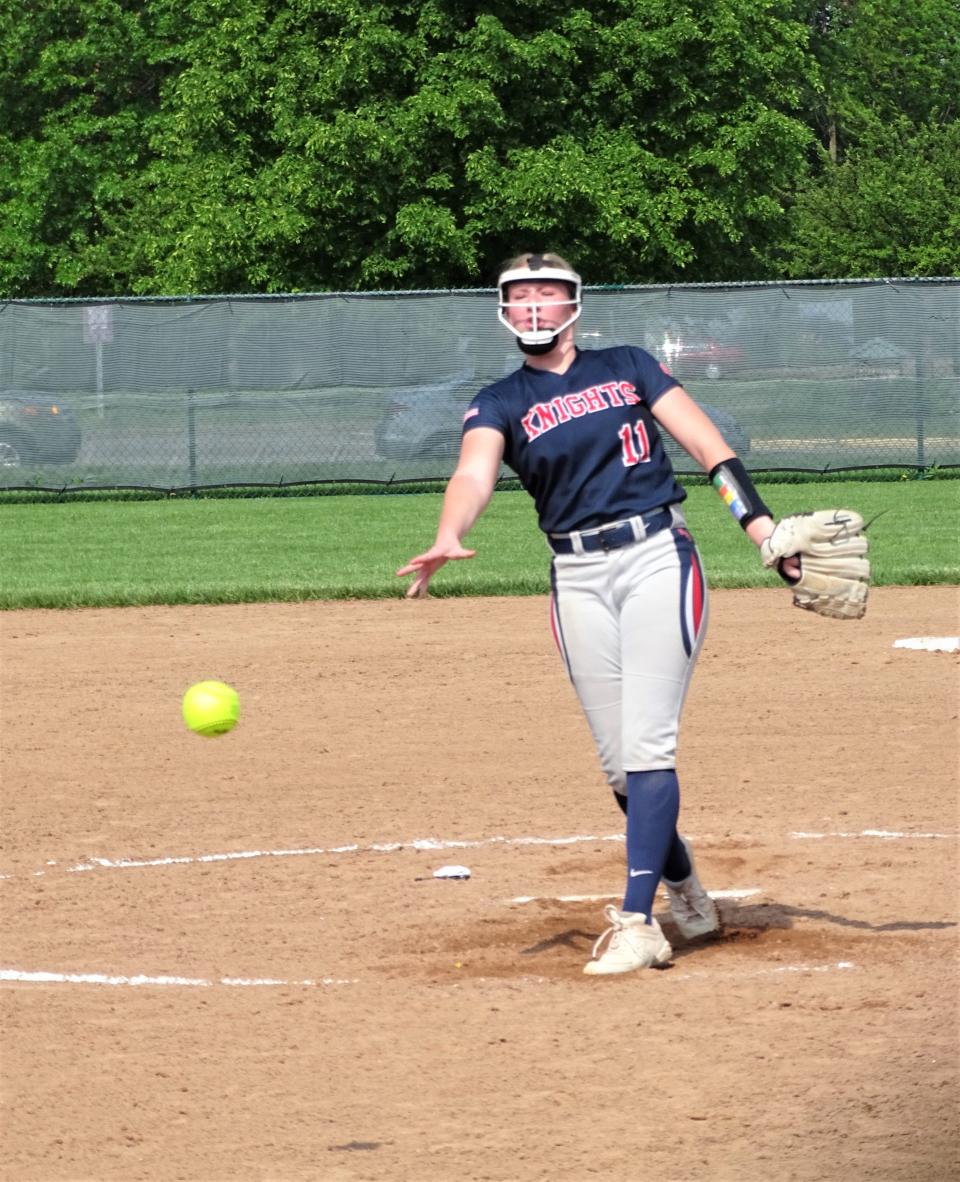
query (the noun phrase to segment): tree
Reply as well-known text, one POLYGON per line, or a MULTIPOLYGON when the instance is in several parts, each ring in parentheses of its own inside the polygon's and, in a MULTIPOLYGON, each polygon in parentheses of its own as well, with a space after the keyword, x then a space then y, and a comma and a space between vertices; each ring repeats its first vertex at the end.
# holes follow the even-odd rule
POLYGON ((429 0, 40 0, 50 52, 28 45, 29 15, 7 17, 18 31, 2 87, 29 91, 26 118, 2 142, 0 214, 17 214, 5 245, 0 284, 8 294, 253 291, 486 285, 504 256, 529 245, 565 250, 591 278, 608 282, 712 280, 761 277, 783 229, 783 193, 793 191, 805 173, 810 134, 798 111, 808 69, 807 26, 794 17, 795 0, 596 0, 524 0, 482 4, 429 0), (55 60, 77 60, 54 87, 55 60), (74 22, 69 37, 58 33, 64 13, 74 22), (50 65, 39 79, 30 55, 50 65), (97 80, 108 61, 107 85, 97 80))
POLYGON ((163 69, 150 63, 146 14, 137 0, 43 0, 39 3, 7 6, 0 18, 0 292, 10 295, 67 294, 114 290, 120 275, 100 274, 85 259, 103 236, 105 219, 129 200, 131 183, 149 159, 149 123, 155 115, 163 69))
POLYGON ((849 148, 842 163, 829 165, 821 177, 800 190, 793 212, 794 231, 784 251, 788 278, 874 277, 934 277, 960 274, 960 120, 943 128, 926 125, 917 130, 904 117, 885 128, 874 128, 865 133, 857 147, 849 148))
POLYGON ((809 116, 832 160, 840 163, 848 147, 855 146, 864 134, 905 117, 915 128, 927 124, 946 125, 960 116, 960 7, 955 0, 834 0, 825 4, 817 0, 809 15, 812 30, 811 49, 818 62, 817 84, 808 97, 809 116))
POLYGON ((960 273, 960 8, 954 0, 849 0, 815 7, 813 47, 820 67, 820 95, 810 106, 812 120, 822 140, 811 174, 787 203, 791 210, 791 228, 782 245, 779 264, 787 277, 945 276, 960 273))

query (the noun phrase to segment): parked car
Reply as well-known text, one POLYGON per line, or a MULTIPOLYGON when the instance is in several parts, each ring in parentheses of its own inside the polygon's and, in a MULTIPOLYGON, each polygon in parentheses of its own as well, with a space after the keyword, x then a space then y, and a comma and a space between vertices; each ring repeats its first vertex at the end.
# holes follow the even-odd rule
POLYGON ((739 345, 722 343, 710 337, 665 334, 656 351, 672 374, 678 378, 701 376, 711 380, 716 380, 728 375, 745 364, 746 358, 744 350, 739 345))
MULTIPOLYGON (((479 387, 477 383, 458 379, 447 383, 426 387, 408 387, 395 391, 375 429, 375 449, 380 457, 398 460, 430 459, 451 460, 458 454, 461 436, 463 413, 479 387)), ((697 402, 716 425, 732 448, 742 458, 750 452, 750 436, 729 411, 697 402)), ((682 458, 688 464, 693 463, 666 432, 662 432, 665 447, 673 463, 682 458)))
POLYGON ((458 377, 439 384, 398 388, 393 391, 374 433, 375 450, 383 458, 402 460, 421 459, 448 459, 456 456, 459 450, 463 413, 481 384, 458 377))
POLYGON ((79 422, 72 408, 61 400, 47 395, 21 391, 1 391, 0 396, 0 469, 47 463, 69 463, 76 459, 80 449, 81 435, 79 422))

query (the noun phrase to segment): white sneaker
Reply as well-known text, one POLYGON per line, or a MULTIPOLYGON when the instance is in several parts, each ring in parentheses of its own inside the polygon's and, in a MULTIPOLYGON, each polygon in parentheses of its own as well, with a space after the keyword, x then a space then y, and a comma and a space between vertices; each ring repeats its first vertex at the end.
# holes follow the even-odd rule
POLYGON ((621 912, 614 905, 610 904, 604 908, 604 914, 611 926, 595 941, 592 954, 593 959, 584 966, 584 973, 592 975, 616 974, 666 964, 672 956, 672 949, 656 920, 647 925, 645 914, 621 912), (609 942, 603 953, 598 958, 598 950, 609 936, 609 942))
POLYGON ((681 841, 687 853, 692 871, 687 878, 675 883, 662 879, 669 899, 672 917, 682 935, 689 940, 719 930, 721 923, 717 907, 700 883, 696 873, 692 849, 686 839, 681 837, 681 841))

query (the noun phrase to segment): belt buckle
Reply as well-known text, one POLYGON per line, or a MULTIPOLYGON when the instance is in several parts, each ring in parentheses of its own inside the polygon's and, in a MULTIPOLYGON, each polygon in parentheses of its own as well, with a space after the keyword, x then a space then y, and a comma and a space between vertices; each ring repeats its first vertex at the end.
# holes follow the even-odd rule
POLYGON ((619 548, 619 544, 611 546, 608 541, 607 535, 612 535, 622 528, 624 524, 623 522, 619 522, 609 524, 600 528, 597 535, 601 547, 604 552, 608 552, 612 549, 619 548))

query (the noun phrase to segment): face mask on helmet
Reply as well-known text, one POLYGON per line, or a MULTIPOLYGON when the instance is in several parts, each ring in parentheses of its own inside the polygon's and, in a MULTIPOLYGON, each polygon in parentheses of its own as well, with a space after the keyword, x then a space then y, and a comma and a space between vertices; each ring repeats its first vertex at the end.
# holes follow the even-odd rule
POLYGON ((533 255, 527 264, 501 273, 498 280, 499 299, 497 319, 517 337, 520 350, 530 355, 546 354, 553 349, 561 332, 577 320, 581 312, 581 278, 577 273, 564 267, 551 266, 541 256, 533 255), (511 302, 508 297, 509 284, 518 282, 537 283, 549 281, 561 281, 569 290, 569 295, 565 298, 535 303, 529 299, 511 302), (542 308, 560 306, 572 308, 570 313, 560 326, 541 328, 540 323, 542 308), (513 306, 530 310, 532 323, 528 328, 520 329, 510 322, 506 310, 513 306))

